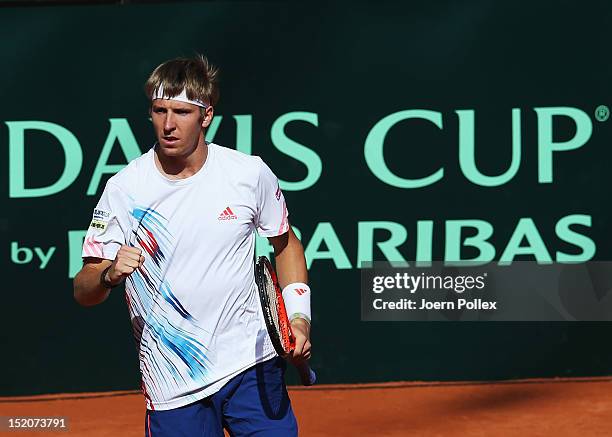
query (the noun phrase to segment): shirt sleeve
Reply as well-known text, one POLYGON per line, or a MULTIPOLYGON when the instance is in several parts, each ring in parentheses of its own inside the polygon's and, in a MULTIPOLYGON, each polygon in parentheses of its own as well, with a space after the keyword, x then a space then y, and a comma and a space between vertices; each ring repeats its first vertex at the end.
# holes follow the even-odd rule
POLYGON ((278 179, 266 164, 259 158, 260 169, 256 191, 257 213, 255 225, 260 236, 269 237, 278 236, 287 232, 289 228, 288 213, 284 196, 280 188, 278 179))
POLYGON ((84 240, 82 252, 82 257, 96 257, 110 260, 114 260, 118 251, 122 245, 126 244, 126 235, 129 235, 130 227, 130 201, 128 196, 117 185, 108 182, 93 212, 92 218, 84 240))

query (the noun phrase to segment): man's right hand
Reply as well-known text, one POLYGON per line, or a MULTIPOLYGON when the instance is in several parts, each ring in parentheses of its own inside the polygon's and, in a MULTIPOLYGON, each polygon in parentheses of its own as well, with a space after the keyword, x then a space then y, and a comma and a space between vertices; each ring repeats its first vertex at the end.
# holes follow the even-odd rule
POLYGON ((125 245, 122 245, 117 254, 115 259, 111 265, 110 269, 107 271, 105 279, 112 285, 116 285, 122 282, 125 278, 133 273, 136 269, 141 267, 145 260, 144 256, 142 254, 142 249, 125 245))

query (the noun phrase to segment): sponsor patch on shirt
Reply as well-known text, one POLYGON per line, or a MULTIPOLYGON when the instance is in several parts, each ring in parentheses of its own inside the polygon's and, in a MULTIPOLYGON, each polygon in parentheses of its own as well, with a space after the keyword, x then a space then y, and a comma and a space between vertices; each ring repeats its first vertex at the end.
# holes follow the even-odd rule
POLYGON ((99 209, 94 209, 93 215, 93 219, 95 220, 108 221, 108 220, 110 216, 110 212, 99 209))
POLYGON ((91 222, 89 227, 92 228, 97 229, 102 231, 106 230, 106 229, 108 225, 108 221, 104 221, 100 220, 94 218, 91 222))

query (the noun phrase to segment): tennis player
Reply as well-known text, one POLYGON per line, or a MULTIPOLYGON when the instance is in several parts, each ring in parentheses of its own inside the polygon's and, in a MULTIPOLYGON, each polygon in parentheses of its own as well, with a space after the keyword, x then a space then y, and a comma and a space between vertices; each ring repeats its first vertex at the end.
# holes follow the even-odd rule
POLYGON ((274 249, 278 277, 287 299, 288 312, 296 339, 296 349, 290 359, 297 363, 310 358, 310 298, 303 248, 289 225, 286 203, 276 177, 262 159, 205 141, 206 130, 210 125, 219 96, 217 69, 203 56, 174 59, 157 66, 146 83, 145 90, 151 101, 150 114, 157 141, 152 148, 109 180, 95 209, 83 246, 84 266, 74 280, 74 298, 83 306, 96 305, 106 300, 112 289, 125 281, 125 294, 138 349, 143 393, 146 401, 145 436, 223 436, 223 426, 233 435, 297 436, 297 425, 284 382, 285 361, 277 356, 267 332, 254 280, 254 231, 268 238, 274 249))

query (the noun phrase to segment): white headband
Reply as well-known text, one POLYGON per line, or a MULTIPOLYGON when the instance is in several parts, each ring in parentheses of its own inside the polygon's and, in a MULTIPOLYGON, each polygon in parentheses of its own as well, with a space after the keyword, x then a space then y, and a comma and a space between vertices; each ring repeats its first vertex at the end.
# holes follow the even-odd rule
POLYGON ((181 93, 173 97, 169 97, 164 95, 163 83, 153 92, 153 94, 150 100, 163 99, 178 101, 188 103, 199 106, 200 107, 207 108, 209 105, 202 101, 197 99, 192 100, 187 97, 186 91, 184 88, 181 93))

